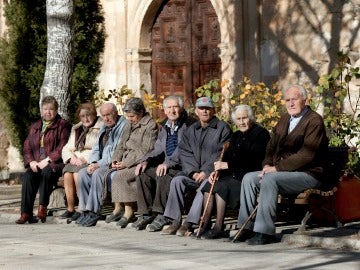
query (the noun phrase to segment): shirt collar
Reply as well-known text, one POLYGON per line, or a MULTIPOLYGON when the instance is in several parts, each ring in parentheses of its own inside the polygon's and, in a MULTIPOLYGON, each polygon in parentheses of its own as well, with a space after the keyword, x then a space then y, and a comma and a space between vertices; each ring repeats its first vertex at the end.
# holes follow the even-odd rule
POLYGON ((306 112, 310 109, 306 106, 298 115, 294 116, 290 116, 290 121, 294 119, 296 119, 300 118, 306 114, 306 112))

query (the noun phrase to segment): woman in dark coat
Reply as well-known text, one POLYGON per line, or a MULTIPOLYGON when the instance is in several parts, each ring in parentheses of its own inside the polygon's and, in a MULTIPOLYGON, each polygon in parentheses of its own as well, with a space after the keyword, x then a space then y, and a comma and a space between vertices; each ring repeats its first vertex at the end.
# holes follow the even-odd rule
MULTIPOLYGON (((213 239, 223 235, 223 224, 226 205, 233 209, 239 208, 239 197, 242 178, 248 172, 260 170, 265 154, 266 146, 269 140, 270 136, 267 130, 256 123, 253 111, 248 105, 239 105, 234 110, 231 116, 233 121, 239 130, 232 135, 228 149, 224 153, 223 161, 215 161, 214 168, 220 172, 220 176, 214 187, 213 193, 205 217, 204 228, 206 228, 210 218, 213 206, 213 198, 215 195, 216 209, 216 222, 211 230, 204 233, 201 237, 207 239, 213 239)), ((215 171, 209 176, 209 181, 202 190, 204 193, 204 203, 207 201, 212 183, 214 180, 215 171)))
POLYGON ((26 170, 22 178, 22 188, 21 217, 15 222, 18 224, 23 224, 27 222, 32 223, 37 222, 39 218, 43 222, 45 222, 47 213, 47 206, 49 202, 49 197, 59 177, 61 176, 64 165, 61 155, 63 146, 67 143, 70 133, 71 127, 70 123, 60 117, 58 113, 58 104, 56 100, 53 96, 45 96, 41 103, 41 118, 31 126, 29 134, 24 143, 24 163, 26 170), (33 209, 37 191, 39 191, 39 204, 37 218, 33 216, 33 209))

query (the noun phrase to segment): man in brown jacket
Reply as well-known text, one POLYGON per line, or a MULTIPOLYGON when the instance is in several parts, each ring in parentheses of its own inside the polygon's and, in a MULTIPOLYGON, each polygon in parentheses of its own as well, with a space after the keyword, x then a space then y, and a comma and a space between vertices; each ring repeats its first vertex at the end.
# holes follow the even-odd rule
POLYGON ((241 227, 255 207, 258 194, 259 196, 259 204, 255 222, 249 222, 244 230, 237 240, 241 242, 247 240, 248 245, 259 245, 271 243, 275 241, 275 228, 277 197, 279 193, 284 194, 296 194, 301 192, 306 189, 319 187, 321 183, 325 157, 326 157, 328 141, 322 117, 306 105, 307 95, 306 91, 302 86, 294 85, 287 89, 284 93, 284 97, 286 108, 288 113, 282 116, 275 128, 273 132, 272 137, 268 144, 264 161, 262 171, 248 173, 243 178, 240 196, 240 206, 238 222, 238 227, 241 227))

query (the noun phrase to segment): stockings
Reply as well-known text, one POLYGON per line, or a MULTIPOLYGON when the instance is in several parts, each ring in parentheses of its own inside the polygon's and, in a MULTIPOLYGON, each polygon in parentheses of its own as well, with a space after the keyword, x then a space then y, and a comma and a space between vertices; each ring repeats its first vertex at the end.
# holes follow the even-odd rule
MULTIPOLYGON (((221 231, 223 227, 224 216, 225 214, 226 202, 217 194, 215 194, 216 208, 216 220, 213 229, 217 231, 221 231)), ((211 218, 211 214, 213 209, 214 201, 214 195, 211 195, 205 191, 204 196, 204 208, 205 210, 206 203, 210 195, 210 199, 204 218, 204 224, 203 228, 207 228, 208 225, 211 218)))

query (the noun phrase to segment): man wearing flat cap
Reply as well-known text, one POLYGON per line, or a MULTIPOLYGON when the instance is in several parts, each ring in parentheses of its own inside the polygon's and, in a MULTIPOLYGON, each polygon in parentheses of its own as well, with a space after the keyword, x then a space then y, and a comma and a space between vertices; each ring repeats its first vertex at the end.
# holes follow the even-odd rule
MULTIPOLYGON (((162 234, 183 236, 184 232, 179 230, 181 224, 182 214, 184 207, 184 196, 186 191, 197 189, 210 174, 214 169, 214 162, 218 160, 224 143, 230 139, 231 134, 231 130, 227 123, 218 119, 215 115, 215 110, 211 99, 207 97, 202 97, 196 100, 195 109, 195 114, 198 116, 199 120, 188 128, 184 133, 182 140, 178 145, 182 170, 178 175, 172 179, 170 186, 170 191, 165 210, 164 215, 171 223, 169 227, 160 232, 162 234)), ((194 209, 199 208, 201 214, 202 197, 194 204, 200 203, 200 205, 195 205, 194 209)))

